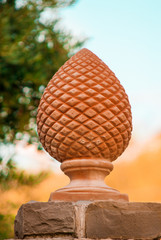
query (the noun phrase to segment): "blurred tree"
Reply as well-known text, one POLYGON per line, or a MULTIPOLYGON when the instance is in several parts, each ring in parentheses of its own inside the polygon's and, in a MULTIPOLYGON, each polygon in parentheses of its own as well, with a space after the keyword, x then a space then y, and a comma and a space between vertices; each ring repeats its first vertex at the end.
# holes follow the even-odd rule
MULTIPOLYGON (((36 113, 40 98, 45 87, 52 76, 67 59, 76 51, 81 47, 84 41, 74 39, 72 35, 63 30, 60 26, 60 22, 57 12, 60 8, 70 6, 77 0, 0 0, 0 147, 4 149, 4 145, 14 144, 16 140, 24 139, 29 143, 37 142, 36 129, 36 113)), ((12 158, 2 159, 2 150, 0 153, 0 192, 21 185, 28 185, 32 186, 42 181, 48 175, 45 173, 40 173, 35 176, 23 172, 17 169, 14 164, 12 158)), ((13 223, 14 217, 12 214, 8 215, 0 212, 0 239, 9 238, 13 237, 13 223)))
POLYGON ((9 160, 5 163, 3 163, 3 160, 0 156, 0 190, 5 191, 3 190, 8 190, 8 189, 17 187, 20 185, 24 185, 33 186, 40 183, 42 181, 50 174, 46 172, 41 172, 37 174, 30 174, 18 169, 16 166, 16 165, 12 159, 13 158, 9 158, 9 160))
POLYGON ((14 233, 13 228, 14 220, 15 216, 12 214, 7 214, 5 215, 0 213, 0 240, 3 240, 8 238, 12 238, 14 237, 14 233))
POLYGON ((75 51, 81 47, 84 41, 76 41, 72 36, 61 29, 59 25, 60 20, 57 15, 57 10, 61 7, 69 6, 75 2, 75 0, 0 0, 0 24, 1 28, 0 35, 0 116, 1 120, 0 125, 0 141, 6 144, 18 140, 25 138, 29 143, 36 142, 37 140, 35 128, 36 128, 36 113, 40 98, 45 87, 52 76, 58 69, 75 51), (48 15, 50 10, 50 20, 48 15))

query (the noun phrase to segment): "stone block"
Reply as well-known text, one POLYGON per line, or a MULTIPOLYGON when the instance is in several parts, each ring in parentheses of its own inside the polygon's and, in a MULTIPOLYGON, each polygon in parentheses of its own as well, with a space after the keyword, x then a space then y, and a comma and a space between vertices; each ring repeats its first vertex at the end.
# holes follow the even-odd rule
POLYGON ((15 237, 21 239, 28 238, 32 239, 37 238, 35 239, 70 240, 74 240, 78 239, 85 240, 91 240, 96 239, 103 240, 121 239, 132 240, 136 239, 149 240, 155 239, 159 240, 161 237, 161 203, 134 203, 110 201, 84 201, 72 202, 52 201, 50 202, 30 202, 21 206, 15 220, 15 237))
POLYGON ((74 206, 69 202, 28 202, 30 203, 23 204, 19 210, 17 215, 15 219, 15 237, 20 239, 22 238, 36 236, 53 236, 59 234, 67 236, 73 235, 75 230, 75 217, 74 206))
POLYGON ((105 239, 109 238, 120 239, 160 239, 161 235, 161 203, 137 203, 130 202, 132 203, 105 201, 101 201, 99 202, 94 202, 88 205, 86 211, 85 218, 86 238, 97 239, 105 239))

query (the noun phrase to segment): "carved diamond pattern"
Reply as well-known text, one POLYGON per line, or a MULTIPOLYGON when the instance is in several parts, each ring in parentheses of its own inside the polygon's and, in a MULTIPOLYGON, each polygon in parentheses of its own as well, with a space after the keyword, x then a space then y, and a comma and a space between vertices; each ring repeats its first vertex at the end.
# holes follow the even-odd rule
POLYGON ((38 110, 37 119, 38 132, 42 145, 51 156, 61 162, 68 159, 83 158, 91 157, 108 159, 111 161, 115 160, 125 149, 129 142, 131 136, 132 124, 131 109, 128 98, 123 87, 112 71, 95 55, 87 49, 83 49, 69 59, 57 72, 50 81, 42 96, 38 110))

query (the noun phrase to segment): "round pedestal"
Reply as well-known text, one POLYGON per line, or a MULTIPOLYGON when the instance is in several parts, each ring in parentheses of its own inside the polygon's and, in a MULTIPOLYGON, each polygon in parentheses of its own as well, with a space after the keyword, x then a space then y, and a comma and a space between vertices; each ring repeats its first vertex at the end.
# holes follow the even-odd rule
POLYGON ((49 201, 56 200, 68 201, 91 200, 117 200, 128 201, 128 197, 126 194, 122 194, 118 191, 107 186, 104 182, 105 177, 112 171, 113 167, 112 163, 110 161, 101 159, 74 159, 70 160, 67 160, 62 163, 61 166, 62 171, 70 178, 70 183, 66 186, 52 193, 51 193, 49 201))

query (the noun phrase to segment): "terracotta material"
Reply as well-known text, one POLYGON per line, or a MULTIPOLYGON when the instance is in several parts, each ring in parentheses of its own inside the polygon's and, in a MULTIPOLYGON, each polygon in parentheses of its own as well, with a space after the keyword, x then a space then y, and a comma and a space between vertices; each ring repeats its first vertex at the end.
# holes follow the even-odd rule
POLYGON ((71 178, 71 183, 66 187, 52 194, 50 200, 70 200, 75 201, 79 200, 110 199, 117 199, 128 200, 127 196, 118 192, 108 187, 104 184, 104 177, 109 174, 113 167, 111 162, 121 155, 127 146, 131 137, 132 123, 131 110, 127 94, 117 78, 107 65, 88 49, 82 49, 65 63, 52 78, 44 92, 39 105, 37 119, 38 133, 42 144, 46 151, 53 157, 62 163, 61 168, 71 178))

